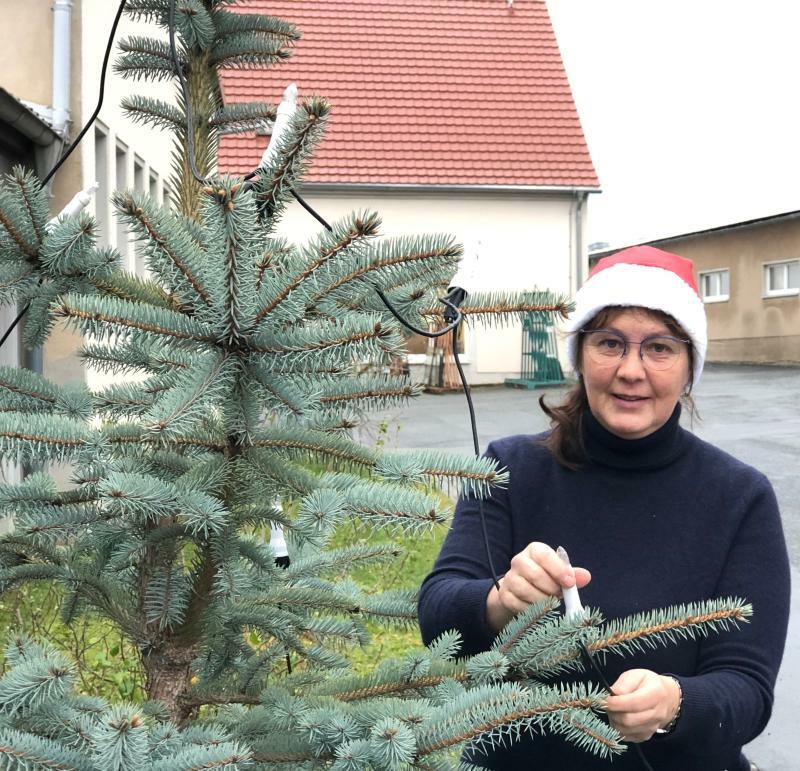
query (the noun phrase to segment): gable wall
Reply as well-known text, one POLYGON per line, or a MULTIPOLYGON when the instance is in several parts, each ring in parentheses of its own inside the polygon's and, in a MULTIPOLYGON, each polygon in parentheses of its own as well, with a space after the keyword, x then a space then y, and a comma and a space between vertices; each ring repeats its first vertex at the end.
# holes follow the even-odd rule
MULTIPOLYGON (((330 222, 354 210, 365 209, 377 210, 382 219, 381 233, 388 236, 419 234, 427 232, 450 233, 464 245, 466 258, 476 259, 478 280, 485 290, 544 288, 571 295, 576 281, 571 256, 576 243, 573 222, 573 198, 568 194, 473 192, 372 192, 368 194, 353 192, 322 193, 306 191, 303 197, 330 222)), ((519 375, 521 352, 521 327, 516 323, 501 328, 466 330, 464 358, 465 369, 470 383, 497 383, 519 375)), ((296 242, 303 242, 321 229, 314 219, 296 203, 288 208, 280 229, 280 234, 296 242)))

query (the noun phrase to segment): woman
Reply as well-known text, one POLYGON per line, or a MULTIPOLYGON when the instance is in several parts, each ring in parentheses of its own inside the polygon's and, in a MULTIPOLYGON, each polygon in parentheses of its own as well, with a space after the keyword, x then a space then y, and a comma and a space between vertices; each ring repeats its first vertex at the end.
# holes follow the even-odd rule
MULTIPOLYGON (((577 584, 584 603, 611 619, 657 608, 716 597, 743 597, 755 607, 752 622, 737 629, 624 657, 609 656, 603 666, 614 695, 607 698, 608 720, 629 742, 645 742, 642 750, 656 771, 750 771, 741 747, 760 733, 768 721, 788 624, 789 568, 779 512, 771 485, 762 474, 680 428, 681 398, 687 400, 702 371, 707 342, 705 312, 687 259, 650 247, 634 247, 600 261, 576 296, 576 310, 569 322, 568 354, 579 380, 560 407, 543 407, 553 422, 551 431, 539 436, 513 436, 491 443, 486 454, 511 471, 509 488, 495 491, 484 507, 493 562, 502 575, 495 590, 487 561, 476 500, 462 499, 437 562, 420 590, 419 621, 426 644, 453 627, 462 633, 464 654, 486 650, 507 622, 530 604, 577 584), (563 544, 576 568, 566 567, 553 550, 563 544)), ((501 770, 642 769, 641 761, 630 750, 612 761, 599 759, 557 737, 539 735, 470 755, 472 764, 501 770)))

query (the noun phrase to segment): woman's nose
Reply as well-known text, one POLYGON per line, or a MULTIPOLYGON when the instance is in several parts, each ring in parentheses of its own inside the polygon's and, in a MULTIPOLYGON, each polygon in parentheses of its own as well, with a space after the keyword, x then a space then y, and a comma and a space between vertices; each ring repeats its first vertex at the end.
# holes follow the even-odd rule
POLYGON ((640 378, 645 377, 646 373, 643 361, 640 354, 638 346, 628 345, 627 350, 620 360, 617 370, 617 375, 626 378, 640 378))

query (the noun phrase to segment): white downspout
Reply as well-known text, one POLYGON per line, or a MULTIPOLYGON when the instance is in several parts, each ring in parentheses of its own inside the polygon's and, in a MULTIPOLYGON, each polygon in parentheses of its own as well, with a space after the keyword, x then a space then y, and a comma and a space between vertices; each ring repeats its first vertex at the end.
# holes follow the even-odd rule
POLYGON ((53 9, 53 93, 52 98, 53 120, 53 130, 65 139, 67 135, 67 126, 69 119, 70 93, 71 27, 71 19, 73 0, 54 0, 53 9))
POLYGON ((580 289, 584 281, 583 270, 583 224, 582 217, 584 205, 588 197, 588 193, 579 191, 576 195, 575 226, 576 232, 576 252, 575 275, 575 290, 580 289))

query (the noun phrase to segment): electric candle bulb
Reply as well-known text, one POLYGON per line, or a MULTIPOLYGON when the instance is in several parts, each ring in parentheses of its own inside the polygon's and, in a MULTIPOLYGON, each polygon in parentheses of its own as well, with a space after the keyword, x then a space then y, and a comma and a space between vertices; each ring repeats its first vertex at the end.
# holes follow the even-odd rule
POLYGON ((296 84, 292 83, 287 86, 284 92, 282 100, 278 107, 272 133, 269 144, 264 152, 259 167, 266 167, 274 160, 281 138, 288 128, 291 119, 296 109, 298 90, 296 84))
MULTIPOLYGON (((583 608, 576 585, 568 588, 563 588, 562 594, 565 606, 565 615, 567 619, 583 614, 583 608)), ((556 551, 557 554, 566 565, 571 567, 571 565, 568 554, 564 548, 559 546, 556 551)))
POLYGON ((99 183, 95 182, 87 188, 76 193, 73 197, 59 213, 59 214, 49 220, 45 226, 48 231, 59 221, 63 219, 80 213, 91 201, 93 196, 99 188, 99 183))

